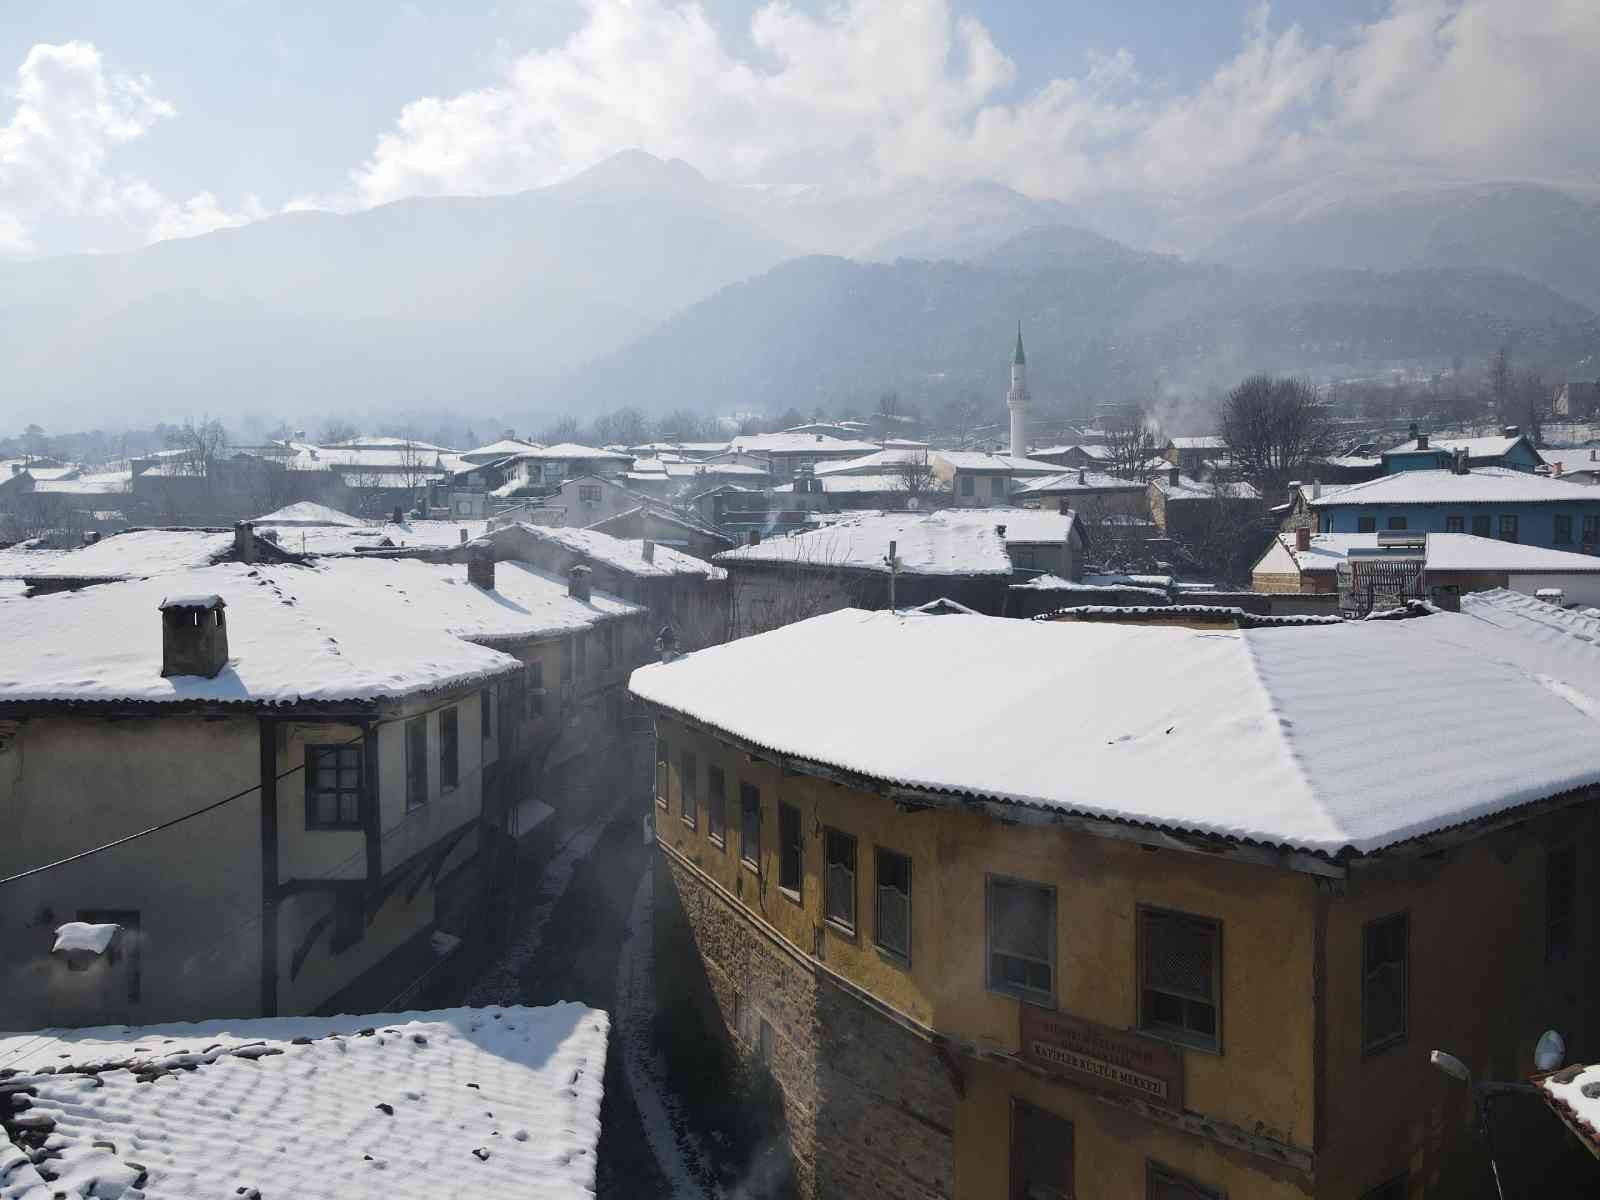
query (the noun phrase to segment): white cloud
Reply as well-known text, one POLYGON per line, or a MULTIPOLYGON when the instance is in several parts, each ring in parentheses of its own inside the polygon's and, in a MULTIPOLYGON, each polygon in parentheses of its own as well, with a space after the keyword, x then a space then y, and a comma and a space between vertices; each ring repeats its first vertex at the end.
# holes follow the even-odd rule
POLYGON ((587 0, 586 20, 564 43, 515 58, 491 87, 408 104, 359 170, 340 206, 363 206, 418 193, 499 193, 553 182, 628 146, 690 161, 715 178, 869 184, 916 178, 996 179, 1029 192, 1069 199, 1135 192, 1176 207, 1239 193, 1244 182, 1290 186, 1331 170, 1385 170, 1407 164, 1480 177, 1509 174, 1581 179, 1595 164, 1598 139, 1586 124, 1594 63, 1600 62, 1600 5, 1591 0, 1395 0, 1383 18, 1316 45, 1297 28, 1274 29, 1265 5, 1245 25, 1239 51, 1196 88, 1174 96, 1145 85, 1127 54, 1088 60, 1082 73, 1056 78, 1020 97, 1009 96, 1016 70, 981 22, 940 0, 849 0, 815 15, 776 2, 755 13, 749 31, 757 56, 736 56, 698 4, 653 0, 587 0))
POLYGON ((157 96, 147 78, 108 73, 99 50, 92 44, 76 41, 57 45, 39 44, 31 48, 18 70, 14 114, 0 129, 0 251, 19 253, 37 250, 36 232, 40 222, 64 217, 84 220, 114 245, 130 237, 146 240, 197 233, 264 215, 263 207, 251 197, 241 212, 225 212, 209 192, 181 202, 170 200, 142 178, 114 174, 108 162, 116 147, 144 136, 158 122, 175 115, 172 106, 157 96))

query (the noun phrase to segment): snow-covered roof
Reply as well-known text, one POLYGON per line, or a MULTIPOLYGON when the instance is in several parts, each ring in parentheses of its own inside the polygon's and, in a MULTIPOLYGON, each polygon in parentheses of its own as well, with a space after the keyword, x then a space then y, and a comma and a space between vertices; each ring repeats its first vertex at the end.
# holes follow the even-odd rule
MULTIPOLYGON (((818 476, 825 495, 836 495, 905 492, 905 479, 904 474, 850 474, 818 476)), ((786 484, 773 488, 775 494, 793 494, 795 485, 786 484)))
POLYGON ((726 580, 726 571, 703 560, 658 543, 654 547, 652 561, 647 562, 643 555, 643 539, 622 539, 594 529, 533 525, 520 523, 515 526, 525 536, 557 545, 593 561, 635 576, 664 577, 691 575, 713 580, 726 580))
MULTIPOLYGON (((1449 572, 1591 574, 1600 573, 1600 556, 1581 554, 1460 533, 1427 532, 1421 552, 1428 572, 1449 572)), ((1253 569, 1264 572, 1333 571, 1353 553, 1376 552, 1381 550, 1379 533, 1313 533, 1308 551, 1297 550, 1293 533, 1280 533, 1253 569)))
POLYGON ((782 432, 741 436, 731 440, 730 450, 770 454, 812 454, 828 456, 858 456, 876 452, 879 448, 875 443, 857 440, 842 439, 823 434, 782 432))
POLYGON ((648 501, 594 522, 589 528, 609 532, 601 528, 605 525, 638 516, 648 516, 690 532, 731 544, 736 540, 727 534, 681 511, 648 501))
POLYGON ((924 617, 842 610, 634 671, 630 687, 642 699, 721 729, 755 746, 891 783, 1324 853, 1368 852, 1600 781, 1600 762, 1590 749, 1600 728, 1600 620, 1581 634, 1561 611, 1525 596, 1464 597, 1463 610, 1404 621, 1211 631, 1102 622, 1032 622, 975 616, 924 617), (839 686, 842 679, 892 679, 909 694, 935 694, 954 677, 975 702, 923 711, 911 724, 873 688, 839 686), (1502 722, 1494 739, 1481 737, 1484 712, 1502 722), (772 679, 782 679, 786 705, 770 704, 772 679), (1415 737, 1417 712, 1427 712, 1430 737, 1415 737), (1528 619, 1519 601, 1548 611, 1528 619))
POLYGON ((1144 492, 1146 485, 1094 470, 1073 468, 1029 482, 1016 492, 1015 496, 1040 495, 1086 491, 1098 492, 1105 491, 1144 492))
POLYGON ((131 488, 131 474, 111 473, 90 477, 64 478, 49 480, 35 480, 34 494, 81 495, 111 495, 127 493, 131 488))
POLYGON ((747 464, 734 463, 700 462, 664 463, 665 473, 673 479, 701 477, 766 477, 771 473, 763 468, 747 464))
POLYGON ((0 702, 46 701, 171 703, 189 701, 257 706, 313 702, 371 702, 460 685, 517 669, 518 660, 447 632, 438 616, 402 588, 352 585, 354 574, 339 563, 320 567, 229 563, 26 599, 0 598, 0 628, 7 629, 7 653, 0 657, 0 702), (174 593, 215 593, 227 603, 230 661, 216 677, 162 676, 162 639, 157 606, 174 593))
POLYGON ((631 461, 633 456, 626 453, 573 443, 558 443, 553 445, 531 447, 518 452, 513 456, 519 460, 606 460, 631 461))
POLYGON ((1224 449, 1228 446, 1226 440, 1220 436, 1209 435, 1205 436, 1194 436, 1172 437, 1170 441, 1172 446, 1177 449, 1224 449))
POLYGON ((1018 584, 1010 585, 1014 589, 1077 593, 1087 596, 1111 596, 1142 595, 1165 602, 1169 599, 1169 592, 1164 588, 1135 585, 1095 584, 1072 581, 1047 573, 1018 584))
POLYGON ((1412 439, 1382 452, 1382 456, 1411 454, 1444 451, 1452 454, 1464 449, 1469 459, 1486 459, 1503 457, 1519 442, 1525 439, 1521 436, 1494 436, 1456 438, 1430 437, 1427 447, 1420 447, 1417 439, 1412 439))
POLYGON ((141 1196, 149 1200, 186 1200, 199 1196, 339 1197, 343 1200, 438 1200, 443 1197, 589 1199, 595 1184, 609 1019, 603 1012, 570 1002, 545 1007, 467 1008, 356 1016, 229 1019, 144 1027, 114 1026, 28 1034, 0 1040, 0 1066, 22 1071, 10 1080, 32 1090, 27 1116, 50 1133, 49 1177, 0 1133, 0 1198, 141 1196))
POLYGON ((290 552, 314 555, 349 555, 371 550, 398 548, 445 548, 459 545, 482 535, 488 528, 487 520, 450 521, 446 520, 416 520, 403 523, 359 523, 353 526, 340 525, 280 527, 278 544, 290 552))
POLYGON ((1563 475, 1581 472, 1600 472, 1600 448, 1593 447, 1540 449, 1538 454, 1550 465, 1560 464, 1563 475))
POLYGON ((1055 475, 1061 473, 1060 465, 1003 454, 997 454, 980 451, 935 450, 930 455, 958 471, 981 472, 1000 472, 1015 475, 1055 475))
POLYGON ((1307 503, 1314 508, 1408 504, 1464 504, 1487 503, 1594 502, 1600 499, 1592 485, 1572 483, 1532 472, 1500 467, 1480 467, 1461 475, 1451 470, 1422 470, 1402 471, 1350 486, 1307 503))
POLYGON ((481 464, 516 455, 540 448, 540 443, 509 437, 462 452, 459 457, 471 463, 481 464))
POLYGON ((1188 476, 1180 475, 1176 483, 1172 482, 1169 474, 1162 474, 1153 479, 1152 484, 1170 501, 1213 499, 1219 496, 1244 500, 1259 498, 1260 494, 1254 486, 1246 482, 1240 481, 1221 484, 1200 481, 1188 476))
POLYGON ((361 436, 341 442, 330 444, 330 448, 422 450, 447 453, 453 452, 453 448, 428 443, 419 439, 390 436, 361 436))
POLYGON ((1596 1155, 1600 1155, 1600 1064, 1582 1065, 1576 1064, 1545 1077, 1539 1084, 1548 1103, 1568 1126, 1596 1155))
POLYGON ((254 519, 253 524, 260 526, 298 526, 367 527, 368 522, 322 504, 310 501, 296 502, 254 519))
POLYGON ((1044 455, 1063 455, 1077 450, 1092 459, 1110 461, 1114 456, 1110 447, 1102 444, 1074 444, 1063 444, 1042 448, 1030 449, 1030 457, 1037 458, 1044 455))
POLYGON ((830 476, 854 474, 861 475, 883 474, 889 468, 901 467, 910 464, 926 464, 929 459, 928 450, 919 448, 886 448, 855 458, 818 464, 815 469, 816 476, 830 476))
POLYGON ((788 537, 769 538, 756 545, 737 548, 714 556, 717 563, 775 563, 820 568, 845 568, 887 573, 888 542, 894 540, 901 573, 911 574, 960 575, 1010 575, 1014 571, 1006 548, 1007 544, 1061 542, 1068 537, 1075 518, 1070 515, 1012 508, 944 509, 931 512, 851 512, 824 526, 788 537))
POLYGON ((898 438, 884 438, 881 443, 882 448, 887 450, 904 449, 915 449, 926 450, 930 448, 930 443, 914 439, 898 438))
POLYGON ((233 546, 233 534, 181 529, 145 529, 105 535, 98 542, 63 552, 16 551, 0 552, 0 574, 15 578, 90 579, 109 580, 147 577, 207 565, 229 552, 233 546))

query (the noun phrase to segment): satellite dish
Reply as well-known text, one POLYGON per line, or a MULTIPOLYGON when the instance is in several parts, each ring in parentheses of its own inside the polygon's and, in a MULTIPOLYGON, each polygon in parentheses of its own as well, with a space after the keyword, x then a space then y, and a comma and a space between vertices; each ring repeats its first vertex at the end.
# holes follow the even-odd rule
POLYGON ((1554 1071, 1563 1065, 1566 1055, 1566 1046, 1563 1036, 1557 1031, 1553 1029, 1544 1032, 1538 1040, 1534 1053, 1535 1068, 1542 1072, 1554 1071))

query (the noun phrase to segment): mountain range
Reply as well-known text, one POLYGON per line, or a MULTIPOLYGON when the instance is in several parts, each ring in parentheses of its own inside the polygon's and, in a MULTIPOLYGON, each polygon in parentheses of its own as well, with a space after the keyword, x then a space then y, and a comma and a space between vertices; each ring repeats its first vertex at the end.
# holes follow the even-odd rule
POLYGON ((1557 370, 1576 369, 1600 347, 1600 209, 1585 198, 1531 185, 1441 186, 1327 201, 1285 197, 1179 257, 1131 247, 1083 228, 1086 214, 993 184, 910 184, 887 192, 722 186, 685 164, 627 151, 560 185, 505 197, 412 199, 349 215, 303 211, 127 254, 0 262, 0 412, 58 427, 206 414, 312 423, 324 417, 486 412, 519 421, 562 411, 584 416, 628 403, 657 413, 682 406, 719 412, 866 401, 889 389, 919 403, 970 392, 1000 402, 1010 332, 1023 321, 1037 395, 1071 404, 1167 388, 1223 387, 1256 368, 1338 374, 1396 365, 1444 366, 1506 345, 1557 370))

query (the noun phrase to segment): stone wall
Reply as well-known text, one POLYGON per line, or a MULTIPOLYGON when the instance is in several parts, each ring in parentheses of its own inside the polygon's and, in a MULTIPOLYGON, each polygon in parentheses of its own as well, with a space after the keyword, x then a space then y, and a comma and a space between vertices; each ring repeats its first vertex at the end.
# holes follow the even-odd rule
POLYGON ((953 1132, 957 1099, 951 1076, 928 1041, 893 1021, 838 984, 807 956, 781 945, 718 888, 672 854, 662 852, 655 876, 658 980, 663 1010, 695 1006, 709 1030, 731 1051, 728 1061, 768 1073, 781 1094, 783 1120, 797 1193, 804 1197, 934 1200, 952 1195, 953 1132))

